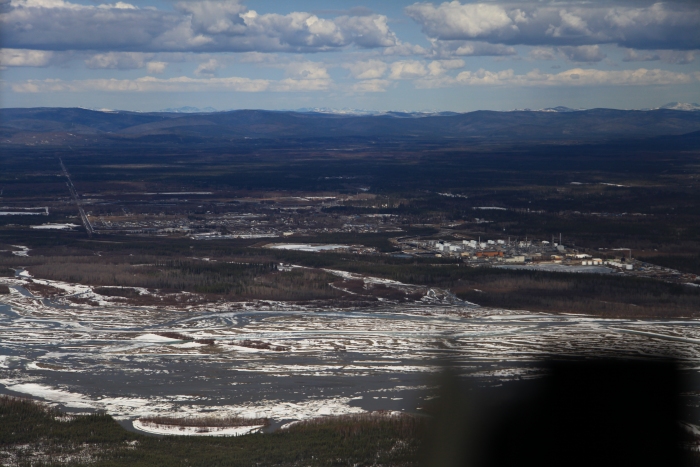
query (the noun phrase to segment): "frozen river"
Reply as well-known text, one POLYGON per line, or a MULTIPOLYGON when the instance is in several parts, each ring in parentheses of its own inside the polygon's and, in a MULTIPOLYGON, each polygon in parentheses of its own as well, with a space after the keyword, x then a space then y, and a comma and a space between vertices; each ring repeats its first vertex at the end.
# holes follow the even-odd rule
MULTIPOLYGON (((482 308, 466 303, 428 302, 405 305, 387 304, 374 309, 346 310, 295 306, 272 302, 219 305, 208 310, 184 311, 113 304, 67 306, 34 297, 21 287, 17 279, 11 295, 0 295, 0 392, 38 397, 78 411, 103 410, 125 422, 150 413, 177 416, 210 413, 273 418, 276 426, 287 421, 323 415, 383 409, 419 412, 432 393, 433 376, 444 363, 458 369, 459 373, 483 385, 495 385, 507 380, 535 377, 541 373, 540 364, 544 356, 580 356, 677 357, 693 375, 700 366, 700 321, 607 320, 581 316, 543 314, 482 308), (166 337, 175 333, 205 342, 166 337)), ((696 405, 697 395, 691 391, 687 404, 696 405)))

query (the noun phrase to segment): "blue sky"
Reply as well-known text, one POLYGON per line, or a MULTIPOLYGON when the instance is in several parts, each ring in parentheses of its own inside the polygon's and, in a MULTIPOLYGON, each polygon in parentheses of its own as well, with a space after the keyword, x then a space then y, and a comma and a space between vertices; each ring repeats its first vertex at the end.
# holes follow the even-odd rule
POLYGON ((0 0, 0 107, 72 106, 148 111, 180 106, 213 107, 220 110, 247 108, 280 109, 319 107, 382 110, 504 110, 562 105, 578 108, 654 108, 671 101, 700 102, 700 9, 695 1, 655 2, 636 0, 608 0, 596 2, 500 1, 434 3, 406 1, 365 2, 305 0, 273 1, 213 0, 117 2, 53 0, 0 0))

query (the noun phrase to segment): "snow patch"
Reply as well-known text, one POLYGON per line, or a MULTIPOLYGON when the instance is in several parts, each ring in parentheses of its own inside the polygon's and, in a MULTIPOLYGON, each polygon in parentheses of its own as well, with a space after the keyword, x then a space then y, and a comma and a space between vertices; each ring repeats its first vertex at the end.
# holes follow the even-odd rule
POLYGON ((186 426, 166 425, 158 424, 137 420, 132 423, 135 429, 149 433, 163 435, 205 436, 239 436, 260 431, 264 425, 233 427, 198 427, 186 426))
POLYGON ((134 340, 150 342, 177 342, 182 340, 180 339, 176 339, 162 336, 155 334, 150 333, 146 334, 143 334, 132 339, 134 340))
POLYGON ((31 226, 32 229, 55 230, 70 230, 76 227, 79 227, 79 225, 70 223, 64 224, 60 224, 48 223, 40 225, 31 226))
POLYGON ((41 398, 51 402, 60 403, 68 407, 79 408, 94 408, 88 399, 84 398, 82 395, 73 393, 59 389, 55 389, 44 385, 33 383, 7 384, 6 380, 0 380, 0 383, 5 385, 7 389, 41 398))

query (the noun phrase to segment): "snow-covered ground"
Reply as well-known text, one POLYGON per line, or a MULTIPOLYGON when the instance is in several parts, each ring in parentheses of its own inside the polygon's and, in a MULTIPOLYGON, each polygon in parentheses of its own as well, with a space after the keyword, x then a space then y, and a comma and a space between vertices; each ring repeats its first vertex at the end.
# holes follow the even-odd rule
POLYGON ((266 248, 286 250, 292 250, 308 252, 330 251, 335 250, 344 250, 352 247, 348 245, 334 244, 301 244, 287 243, 285 244, 276 244, 266 245, 266 248))
POLYGON ((541 360, 549 355, 572 356, 675 356, 688 368, 700 368, 700 328, 695 320, 610 320, 578 315, 556 315, 478 307, 452 298, 444 291, 331 270, 327 270, 340 277, 425 292, 426 300, 402 305, 383 303, 373 309, 339 310, 328 306, 260 300, 241 303, 222 302, 183 309, 126 306, 123 302, 96 294, 89 286, 33 278, 34 283, 48 285, 74 296, 88 298, 98 306, 37 298, 22 288, 23 278, 2 278, 0 282, 10 285, 12 293, 0 296, 0 392, 27 395, 76 410, 105 410, 119 419, 131 420, 154 415, 186 417, 203 413, 254 418, 266 417, 284 423, 330 414, 358 413, 369 410, 419 411, 430 394, 432 375, 447 363, 462 375, 489 384, 541 375, 541 360))
POLYGON ((591 266, 573 265, 551 264, 538 264, 534 265, 502 265, 496 266, 497 268, 508 269, 518 269, 554 272, 577 273, 584 273, 607 274, 614 273, 613 269, 603 266, 591 266))
POLYGON ((39 225, 31 226, 32 229, 49 230, 69 230, 80 226, 79 225, 70 223, 59 224, 57 223, 48 223, 39 225))
POLYGON ((30 250, 28 247, 20 245, 12 245, 12 247, 21 249, 18 251, 12 251, 12 254, 16 256, 29 256, 28 253, 30 250))
POLYGON ((262 425, 252 426, 230 427, 202 427, 182 426, 158 424, 137 420, 133 422, 133 427, 138 430, 153 434, 166 435, 206 436, 238 436, 253 433, 260 431, 263 427, 262 425))

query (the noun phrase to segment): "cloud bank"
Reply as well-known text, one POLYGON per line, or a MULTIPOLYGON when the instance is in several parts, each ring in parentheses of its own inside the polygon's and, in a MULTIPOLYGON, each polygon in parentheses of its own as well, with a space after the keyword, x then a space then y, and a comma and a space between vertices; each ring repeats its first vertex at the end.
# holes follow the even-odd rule
POLYGON ((493 3, 476 3, 464 4, 454 1, 437 5, 430 3, 417 3, 405 8, 406 14, 419 24, 426 35, 439 41, 479 41, 495 44, 543 46, 575 46, 605 44, 612 44, 635 49, 666 49, 687 50, 700 48, 700 9, 690 3, 656 3, 650 6, 638 7, 590 3, 560 3, 540 4, 516 3, 508 5, 493 3))
POLYGON ((259 14, 235 0, 216 1, 210 0, 176 3, 174 12, 142 8, 123 2, 93 6, 80 5, 62 0, 12 0, 0 11, 0 25, 4 47, 19 49, 50 50, 101 50, 119 52, 152 52, 175 51, 218 52, 315 52, 333 50, 351 46, 367 49, 396 46, 396 35, 389 29, 387 16, 375 14, 357 16, 345 15, 327 19, 305 12, 294 12, 286 15, 274 14, 259 14))

